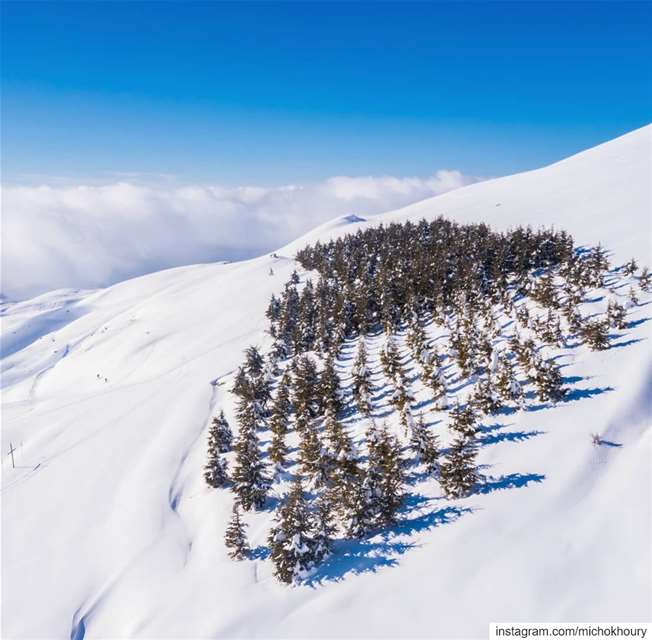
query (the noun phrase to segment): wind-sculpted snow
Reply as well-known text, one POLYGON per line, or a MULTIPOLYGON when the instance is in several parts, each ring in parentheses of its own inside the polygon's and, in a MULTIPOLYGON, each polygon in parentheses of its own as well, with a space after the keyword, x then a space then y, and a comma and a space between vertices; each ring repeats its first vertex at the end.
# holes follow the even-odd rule
MULTIPOLYGON (((232 375, 248 345, 270 348, 265 312, 271 293, 279 294, 294 268, 293 252, 305 244, 387 220, 432 219, 443 213, 460 222, 486 220, 498 226, 555 224, 571 232, 580 245, 604 242, 616 265, 634 255, 643 263, 649 251, 649 127, 543 170, 464 188, 393 214, 360 221, 336 221, 272 255, 245 262, 187 267, 156 273, 92 292, 56 292, 25 303, 2 306, 2 516, 3 638, 177 637, 481 637, 490 621, 641 621, 650 619, 650 337, 652 298, 643 294, 605 352, 592 352, 582 345, 568 346, 558 359, 570 394, 555 406, 498 415, 482 422, 479 461, 486 480, 481 490, 462 500, 443 500, 435 482, 422 479, 418 468, 409 469, 410 495, 394 528, 359 540, 338 541, 334 553, 302 587, 289 588, 276 582, 266 551, 276 494, 261 514, 245 514, 253 559, 234 563, 222 542, 231 511, 231 491, 207 487, 203 477, 208 423, 220 409, 233 421, 232 375), (16 469, 6 454, 11 442, 15 449, 16 469), (601 435, 602 445, 591 444, 593 433, 601 435)), ((606 300, 597 294, 584 308, 585 314, 604 313, 606 300)), ((352 364, 345 353, 338 367, 343 378, 352 364)))

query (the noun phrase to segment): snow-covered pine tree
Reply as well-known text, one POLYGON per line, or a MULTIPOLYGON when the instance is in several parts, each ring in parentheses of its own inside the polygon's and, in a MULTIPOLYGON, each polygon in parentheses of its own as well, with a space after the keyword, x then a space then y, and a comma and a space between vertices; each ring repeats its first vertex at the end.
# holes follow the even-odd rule
POLYGON ((398 348, 395 341, 391 335, 388 335, 387 339, 380 353, 380 361, 385 375, 388 380, 393 381, 399 376, 402 370, 398 348))
POLYGON ((410 392, 407 380, 401 373, 395 380, 395 389, 391 398, 391 403, 395 406, 399 413, 400 422, 404 429, 406 435, 412 419, 411 418, 410 404, 414 401, 414 397, 410 392))
POLYGON ((270 531, 268 539, 275 576, 282 582, 289 584, 298 584, 310 575, 316 564, 317 559, 312 518, 305 499, 301 481, 297 478, 286 498, 277 509, 274 524, 270 531))
POLYGON ((453 442, 446 455, 445 460, 441 463, 439 481, 446 497, 456 499, 466 497, 477 483, 479 477, 477 471, 475 460, 477 453, 475 438, 471 435, 459 434, 453 442))
MULTIPOLYGON (((314 360, 307 355, 303 355, 295 360, 296 366, 293 379, 292 392, 292 402, 296 415, 306 419, 313 418, 319 414, 319 399, 318 395, 319 383, 319 378, 314 360)), ((298 421, 298 426, 303 426, 303 421, 298 421)))
POLYGON ((309 423, 300 431, 300 440, 298 457, 299 467, 301 472, 305 477, 309 486, 313 488, 325 486, 329 481, 333 463, 330 455, 327 449, 322 446, 320 437, 313 423, 309 423))
POLYGON ((314 512, 314 530, 313 537, 315 545, 315 559, 316 563, 320 563, 331 553, 333 546, 333 539, 337 531, 335 522, 336 506, 336 494, 332 488, 322 489, 315 501, 314 512))
POLYGON ((421 412, 412 426, 410 441, 411 447, 421 464, 425 466, 429 474, 435 474, 438 469, 438 459, 439 455, 438 444, 438 437, 430 433, 424 422, 423 415, 421 412))
POLYGON ((542 402, 550 401, 555 402, 561 401, 565 396, 568 390, 563 387, 563 381, 559 367, 555 365, 553 361, 545 361, 537 357, 529 375, 534 377, 532 378, 537 390, 538 399, 542 402))
POLYGON ((496 370, 496 390, 500 398, 503 403, 514 403, 520 406, 523 402, 524 396, 521 386, 517 378, 515 368, 511 359, 507 355, 499 358, 496 370))
POLYGON ((270 459, 279 469, 283 467, 285 463, 288 451, 285 439, 288 431, 289 419, 289 415, 291 410, 290 395, 290 376, 289 369, 286 369, 279 382, 273 404, 269 423, 272 434, 272 440, 269 452, 270 459))
POLYGON ((333 357, 329 354, 326 358, 323 369, 319 378, 319 389, 318 391, 323 411, 335 415, 339 413, 342 407, 342 401, 340 387, 340 380, 336 371, 333 357))
POLYGON ((251 398, 252 396, 251 387, 245 368, 240 365, 234 378, 234 382, 232 387, 231 392, 240 398, 251 398))
POLYGON ((415 314, 411 320, 406 341, 411 351, 413 356, 417 361, 421 361, 426 350, 427 338, 424 328, 416 315, 415 314))
POLYGON ((627 328, 626 318, 627 312, 624 306, 614 300, 609 300, 607 314, 609 325, 617 329, 622 330, 627 328))
POLYGON ((228 484, 229 480, 227 463, 225 458, 220 454, 209 444, 207 463, 204 468, 204 477, 207 484, 214 488, 222 487, 228 484))
POLYGON ((624 275, 629 276, 627 277, 634 275, 638 269, 638 265, 636 260, 633 257, 631 260, 623 265, 623 271, 624 275))
POLYGON ((472 405, 468 402, 463 408, 458 401, 449 414, 450 420, 449 428, 459 434, 463 435, 474 436, 477 432, 476 419, 476 415, 472 405))
POLYGON ((559 304, 552 274, 549 270, 543 276, 538 279, 533 289, 530 293, 530 297, 544 306, 553 309, 558 308, 559 304))
POLYGON ((225 545, 229 550, 229 556, 233 559, 240 560, 246 558, 249 552, 249 548, 245 529, 248 525, 242 521, 237 500, 233 504, 232 516, 226 530, 225 537, 225 545))
POLYGON ((219 416, 213 418, 209 434, 209 438, 220 453, 225 453, 231 450, 233 438, 232 432, 224 414, 223 410, 221 410, 219 416))
POLYGON ((251 403, 247 403, 240 411, 238 416, 239 430, 235 446, 236 458, 236 464, 232 476, 233 490, 236 494, 243 509, 247 511, 253 508, 260 509, 264 505, 269 485, 269 481, 266 474, 266 466, 263 461, 256 432, 257 423, 256 414, 251 403))
POLYGON ((477 381, 471 400, 472 405, 483 414, 490 415, 495 413, 501 409, 502 405, 499 395, 495 388, 494 382, 491 376, 486 376, 477 381))
POLYGON ((368 363, 366 347, 364 337, 359 340, 356 358, 352 369, 353 381, 353 394, 358 410, 364 415, 368 416, 371 412, 371 398, 372 388, 368 363))
POLYGON ((649 292, 650 288, 652 284, 652 274, 650 274, 648 267, 643 267, 643 268, 639 277, 639 286, 642 291, 649 292))
POLYGON ((581 336, 586 345, 593 351, 609 349, 609 320, 587 320, 581 330, 581 336))
MULTIPOLYGON (((363 489, 363 498, 367 503, 360 505, 366 525, 387 526, 394 524, 396 520, 396 514, 401 505, 404 496, 402 488, 404 479, 403 464, 400 445, 396 437, 389 434, 387 426, 383 425, 379 431, 374 427, 368 431, 367 439, 368 447, 368 461, 362 485, 363 489)), ((361 514, 356 514, 359 519, 361 514)))

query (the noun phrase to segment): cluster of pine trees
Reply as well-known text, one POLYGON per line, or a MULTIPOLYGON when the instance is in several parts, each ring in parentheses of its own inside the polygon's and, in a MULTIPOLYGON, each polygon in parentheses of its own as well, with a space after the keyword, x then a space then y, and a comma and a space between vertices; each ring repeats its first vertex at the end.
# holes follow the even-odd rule
MULTIPOLYGON (((595 350, 609 347, 609 329, 626 327, 626 307, 613 297, 604 318, 584 318, 579 308, 589 290, 604 286, 610 265, 602 247, 576 252, 571 238, 563 232, 519 228, 499 235, 484 225, 458 225, 440 218, 430 223, 381 226, 301 250, 296 257, 305 269, 318 272, 317 284, 293 274, 280 297, 272 296, 267 313, 274 344, 267 356, 250 346, 231 389, 237 400, 237 436, 235 442, 223 413, 211 424, 205 480, 212 487, 229 486, 234 494, 234 513, 226 533, 226 544, 233 558, 247 557, 248 547, 241 511, 263 509, 274 481, 293 478, 292 489, 279 504, 268 540, 275 575, 285 583, 300 582, 329 555, 335 537, 358 537, 396 523, 405 495, 406 450, 438 481, 447 498, 463 498, 471 493, 481 479, 476 463, 480 419, 507 409, 522 409, 532 397, 541 402, 561 402, 567 393, 558 365, 544 357, 545 347, 563 347, 574 337, 595 350), (449 412, 450 444, 445 450, 414 406, 414 372, 431 395, 431 409, 449 412), (398 414, 402 437, 375 421, 373 376, 381 373, 390 390, 390 402, 398 414), (343 344, 357 342, 349 390, 345 392, 337 372, 343 344), (364 438, 355 442, 341 418, 354 410, 369 425, 364 438), (371 369, 366 337, 385 334, 379 356, 380 372, 371 369), (428 338, 428 326, 441 327, 447 337, 445 346, 428 338), (287 440, 291 430, 299 440, 296 455, 291 455, 287 440), (272 433, 269 445, 264 452, 258 436, 263 431, 272 433), (451 389, 471 388, 462 403, 451 389), (228 470, 224 453, 234 449, 233 470, 228 470), (398 336, 404 337, 407 353, 399 347, 398 336)), ((629 263, 621 269, 625 276, 635 275, 638 265, 629 263)), ((642 290, 650 286, 646 269, 638 279, 642 290)), ((637 303, 632 289, 630 304, 637 303)))

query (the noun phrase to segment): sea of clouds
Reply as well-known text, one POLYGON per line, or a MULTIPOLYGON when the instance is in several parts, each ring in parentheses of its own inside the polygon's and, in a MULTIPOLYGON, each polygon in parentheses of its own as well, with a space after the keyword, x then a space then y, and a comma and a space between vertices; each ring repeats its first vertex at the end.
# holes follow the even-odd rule
POLYGON ((476 180, 453 170, 441 170, 426 178, 368 177, 335 177, 313 184, 272 187, 170 186, 155 186, 124 182, 103 185, 39 186, 9 185, 2 187, 1 294, 8 299, 22 299, 57 288, 95 288, 164 268, 202 262, 247 258, 276 249, 317 225, 337 216, 351 214, 370 215, 401 207, 416 201, 460 187, 476 180))

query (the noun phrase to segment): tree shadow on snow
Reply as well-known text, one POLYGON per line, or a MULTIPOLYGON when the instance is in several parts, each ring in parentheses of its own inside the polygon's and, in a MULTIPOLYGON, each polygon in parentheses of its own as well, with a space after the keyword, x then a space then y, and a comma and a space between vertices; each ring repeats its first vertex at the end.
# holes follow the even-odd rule
POLYGON ((304 584, 315 587, 327 582, 339 582, 350 574, 357 575, 376 572, 383 567, 398 566, 398 558, 417 545, 414 541, 404 540, 405 537, 454 522, 466 513, 472 512, 471 508, 462 508, 450 506, 423 512, 424 506, 437 499, 411 495, 406 498, 402 511, 402 516, 396 524, 383 532, 373 532, 361 539, 335 540, 333 547, 333 552, 304 584))
POLYGON ((501 442, 521 442, 545 433, 545 432, 536 430, 530 431, 513 431, 509 432, 499 431, 510 425, 497 424, 486 427, 480 427, 480 433, 485 435, 480 435, 477 439, 479 446, 488 446, 493 444, 497 444, 501 442))
POLYGON ((499 490, 525 487, 532 482, 539 483, 545 480, 545 475, 531 473, 527 474, 513 473, 495 478, 491 476, 486 476, 481 484, 476 488, 475 493, 484 494, 499 490))

